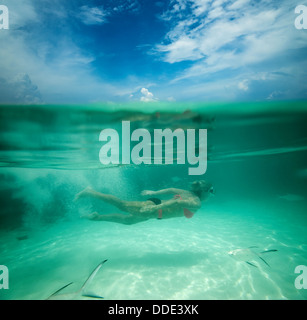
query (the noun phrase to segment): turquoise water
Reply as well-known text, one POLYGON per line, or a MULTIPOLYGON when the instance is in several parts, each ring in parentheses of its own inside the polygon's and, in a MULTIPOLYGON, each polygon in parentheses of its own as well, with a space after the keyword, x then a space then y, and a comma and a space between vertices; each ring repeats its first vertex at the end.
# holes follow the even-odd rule
POLYGON ((9 290, 0 289, 0 299, 47 299, 52 293, 69 283, 74 283, 64 290, 69 293, 78 290, 97 264, 103 260, 108 259, 92 281, 90 289, 107 300, 120 299, 307 299, 307 290, 295 288, 295 268, 299 265, 307 265, 307 128, 307 104, 302 102, 285 103, 195 104, 92 105, 86 106, 0 106, 0 177, 1 202, 0 221, 0 264, 9 268, 9 290), (171 187, 186 189, 197 177, 188 175, 188 165, 117 165, 103 166, 99 161, 99 151, 102 145, 98 138, 102 129, 113 128, 120 131, 122 120, 130 120, 132 128, 145 128, 150 132, 159 128, 208 129, 208 164, 206 174, 200 177, 213 183, 216 192, 191 219, 182 218, 150 220, 134 225, 125 225, 80 219, 80 215, 96 211, 100 213, 113 213, 119 210, 98 200, 73 202, 75 194, 88 186, 105 193, 114 194, 125 200, 142 200, 141 191, 145 189, 156 190, 171 187), (255 267, 230 256, 228 251, 253 247, 254 252, 277 249, 262 256, 269 266, 255 256, 255 267))

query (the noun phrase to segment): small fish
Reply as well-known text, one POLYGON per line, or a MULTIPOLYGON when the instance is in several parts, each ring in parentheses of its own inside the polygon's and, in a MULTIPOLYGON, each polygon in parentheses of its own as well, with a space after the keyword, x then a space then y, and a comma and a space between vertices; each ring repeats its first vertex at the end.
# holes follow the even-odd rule
POLYGON ((251 261, 255 262, 259 259, 263 262, 269 267, 271 266, 259 255, 261 255, 267 253, 274 252, 278 251, 275 249, 260 251, 262 252, 257 253, 250 249, 257 248, 256 246, 252 246, 252 247, 240 249, 236 249, 232 251, 228 252, 228 254, 234 258, 239 261, 243 261, 252 266, 258 268, 256 264, 252 263, 251 261))
POLYGON ((87 291, 87 287, 88 287, 99 270, 102 266, 108 260, 104 260, 96 267, 84 283, 80 289, 76 292, 64 294, 57 294, 60 292, 64 289, 71 285, 74 282, 71 282, 59 289, 49 296, 46 300, 70 300, 75 299, 79 296, 90 297, 92 298, 103 299, 103 297, 97 295, 89 292, 87 291))

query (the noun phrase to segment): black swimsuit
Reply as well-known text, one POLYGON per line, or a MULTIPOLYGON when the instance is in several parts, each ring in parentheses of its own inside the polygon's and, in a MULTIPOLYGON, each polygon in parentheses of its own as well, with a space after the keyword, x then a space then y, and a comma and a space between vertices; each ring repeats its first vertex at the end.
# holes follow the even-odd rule
POLYGON ((151 201, 156 205, 158 205, 162 203, 163 202, 159 199, 157 198, 151 198, 147 199, 147 201, 151 201))
MULTIPOLYGON (((148 199, 147 200, 147 201, 151 201, 152 202, 156 205, 159 205, 163 202, 158 198, 150 198, 148 199)), ((158 218, 156 219, 162 219, 162 209, 159 209, 158 214, 158 218)))

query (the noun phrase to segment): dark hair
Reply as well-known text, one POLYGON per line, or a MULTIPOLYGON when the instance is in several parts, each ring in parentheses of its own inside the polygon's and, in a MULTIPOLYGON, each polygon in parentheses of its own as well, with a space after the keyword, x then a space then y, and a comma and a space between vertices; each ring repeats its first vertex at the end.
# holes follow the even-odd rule
POLYGON ((213 192, 213 188, 211 183, 204 180, 197 180, 199 181, 194 181, 192 184, 191 190, 198 198, 202 200, 206 199, 209 195, 210 192, 213 192))

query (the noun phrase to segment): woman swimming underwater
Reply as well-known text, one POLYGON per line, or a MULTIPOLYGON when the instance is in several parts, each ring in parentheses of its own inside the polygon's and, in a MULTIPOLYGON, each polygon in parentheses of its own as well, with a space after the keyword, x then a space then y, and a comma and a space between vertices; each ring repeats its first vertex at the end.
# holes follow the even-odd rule
POLYGON ((144 201, 125 201, 115 196, 98 192, 89 187, 88 187, 76 195, 75 201, 81 198, 89 197, 99 199, 114 206, 120 210, 129 213, 100 214, 96 212, 81 216, 84 218, 97 221, 106 221, 130 225, 145 221, 151 219, 166 219, 185 216, 187 218, 192 218, 194 214, 201 206, 201 202, 209 198, 210 194, 215 193, 212 184, 203 180, 192 182, 190 190, 171 188, 163 189, 158 191, 142 190, 142 196, 147 196, 151 197, 144 201), (174 195, 170 200, 160 200, 158 196, 167 194, 174 195))

